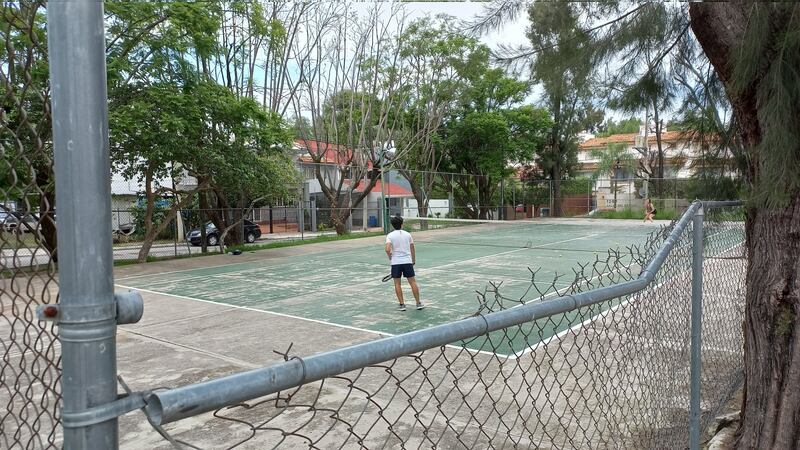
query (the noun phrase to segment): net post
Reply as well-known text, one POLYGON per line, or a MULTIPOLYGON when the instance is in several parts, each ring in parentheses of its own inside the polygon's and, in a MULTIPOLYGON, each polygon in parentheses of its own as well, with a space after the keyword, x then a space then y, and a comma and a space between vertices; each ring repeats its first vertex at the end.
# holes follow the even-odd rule
POLYGON ((693 239, 692 252, 692 292, 691 315, 690 381, 690 411, 689 424, 690 450, 700 450, 700 412, 701 354, 702 337, 701 332, 702 323, 703 283, 703 244, 704 234, 703 230, 704 216, 704 207, 701 205, 694 214, 692 232, 693 239))
MULTIPOLYGON (((116 331, 111 224, 111 199, 103 3, 90 0, 52 1, 47 4, 47 18, 50 79, 52 90, 53 134, 58 212, 59 303, 64 315, 59 321, 59 332, 62 349, 62 417, 79 414, 88 409, 113 402, 117 399, 116 365, 116 331)), ((118 449, 118 421, 114 418, 96 424, 88 425, 64 425, 64 449, 104 448, 118 449)))

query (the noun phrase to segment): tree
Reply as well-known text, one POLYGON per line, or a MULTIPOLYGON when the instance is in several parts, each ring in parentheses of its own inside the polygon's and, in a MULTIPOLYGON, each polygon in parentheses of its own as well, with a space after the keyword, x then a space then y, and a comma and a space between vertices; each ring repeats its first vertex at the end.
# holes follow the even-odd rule
MULTIPOLYGON (((247 205, 231 205, 225 191, 234 191, 244 199, 268 199, 288 197, 294 171, 283 151, 289 147, 290 134, 279 117, 265 111, 251 99, 237 97, 226 88, 208 81, 191 81, 181 87, 168 83, 128 86, 125 93, 111 102, 109 117, 112 162, 125 177, 139 180, 144 187, 145 209, 144 220, 145 238, 138 256, 139 262, 144 262, 155 239, 171 222, 182 208, 189 204, 199 192, 209 189, 218 208, 210 217, 221 231, 241 220, 234 210, 245 209, 247 205), (153 220, 157 202, 165 196, 173 200, 159 223, 153 220), (183 181, 189 177, 196 178, 197 184, 189 189, 174 189, 173 180, 183 181)), ((231 236, 234 243, 242 239, 235 231, 231 236)))
POLYGON ((502 69, 488 67, 488 51, 484 50, 484 59, 472 64, 465 76, 467 86, 459 100, 459 105, 447 120, 443 129, 444 155, 443 165, 447 171, 466 174, 454 178, 459 189, 454 192, 456 202, 470 218, 486 219, 491 208, 491 199, 500 181, 511 173, 509 163, 531 161, 537 152, 541 152, 547 137, 546 128, 552 125, 549 115, 546 111, 529 106, 513 107, 522 102, 529 89, 529 84, 506 76, 502 69))
POLYGON ((674 55, 680 52, 664 51, 661 44, 666 41, 680 43, 685 41, 686 22, 676 13, 671 5, 659 3, 647 4, 641 9, 642 13, 633 15, 627 22, 630 29, 611 37, 604 37, 598 40, 601 48, 613 57, 619 54, 629 55, 624 61, 625 70, 615 71, 607 83, 614 92, 610 95, 609 106, 627 113, 637 113, 645 109, 645 125, 650 131, 650 113, 653 118, 653 128, 656 144, 653 156, 648 138, 638 149, 644 160, 652 160, 654 164, 644 168, 647 172, 650 178, 655 178, 655 192, 660 197, 665 173, 665 154, 662 136, 665 128, 664 113, 672 109, 677 99, 677 87, 674 81, 674 73, 677 66, 674 55))
POLYGON ((1 209, 7 209, 4 201, 15 201, 19 210, 33 212, 38 208, 40 216, 41 234, 34 233, 37 244, 47 249, 53 260, 57 260, 56 249, 57 241, 54 217, 55 203, 55 187, 52 152, 52 126, 49 104, 49 78, 46 44, 44 2, 34 1, 3 3, 0 7, 0 30, 4 44, 0 54, 0 94, 2 98, 2 107, 0 111, 0 149, 6 162, 0 170, 0 192, 3 196, 1 209))
POLYGON ((600 126, 600 132, 596 134, 599 137, 606 137, 617 134, 625 134, 638 133, 642 124, 642 120, 632 117, 625 119, 621 119, 618 123, 612 119, 609 119, 600 126))
POLYGON ((637 167, 638 163, 637 159, 630 153, 624 145, 618 144, 608 145, 607 149, 603 150, 596 149, 591 151, 591 156, 598 160, 596 169, 594 173, 595 178, 602 176, 608 177, 613 183, 612 191, 614 196, 613 207, 616 211, 617 204, 619 170, 623 170, 627 172, 632 172, 637 167))
MULTIPOLYGON (((561 198, 561 181, 576 163, 577 135, 583 129, 586 122, 586 112, 592 111, 591 98, 593 81, 591 76, 595 60, 589 50, 590 37, 579 25, 579 12, 573 4, 564 2, 552 3, 535 2, 529 7, 528 13, 532 25, 526 33, 537 56, 530 65, 534 81, 541 83, 544 91, 544 102, 553 119, 548 146, 538 155, 537 164, 547 173, 552 181, 554 198, 561 198)), ((560 202, 555 202, 553 214, 557 217, 562 215, 560 202)))
MULTIPOLYGON (((376 169, 384 170, 387 159, 386 151, 397 142, 397 132, 401 119, 401 106, 407 103, 408 91, 405 87, 413 73, 400 63, 398 36, 402 35, 405 23, 399 6, 385 7, 375 3, 363 16, 352 14, 348 5, 334 5, 326 9, 317 9, 307 22, 308 29, 313 30, 316 42, 312 50, 300 49, 300 86, 293 100, 295 116, 310 117, 312 137, 302 141, 314 163, 315 178, 319 182, 321 193, 329 207, 334 228, 340 234, 348 232, 348 221, 354 209, 364 201, 377 183, 376 169)), ((419 139, 418 135, 402 142, 395 149, 397 155, 401 155, 419 139)))
POLYGON ((800 383, 800 260, 798 226, 800 219, 800 88, 797 69, 800 65, 800 5, 793 3, 766 3, 742 2, 734 4, 694 3, 688 8, 691 28, 724 86, 740 127, 740 134, 748 155, 746 179, 751 188, 751 199, 746 220, 748 257, 745 321, 745 381, 742 419, 737 448, 796 448, 800 443, 800 396, 797 387, 800 383))
MULTIPOLYGON (((675 8, 672 13, 685 19, 683 31, 661 45, 665 53, 679 45, 690 28, 723 86, 734 115, 746 162, 744 174, 747 187, 746 244, 748 257, 744 332, 745 342, 744 360, 745 378, 742 417, 736 447, 745 449, 776 449, 797 448, 800 444, 800 394, 796 387, 800 384, 800 286, 797 275, 800 271, 800 256, 797 226, 800 221, 800 106, 800 87, 797 70, 800 65, 800 3, 762 3, 743 1, 735 3, 695 3, 675 8)), ((627 5, 612 3, 587 5, 593 18, 608 19, 597 30, 606 30, 605 37, 615 40, 620 33, 642 31, 630 26, 630 18, 648 12, 649 3, 627 10, 627 5)), ((498 15, 483 19, 483 23, 501 22, 519 7, 505 1, 498 15)))
POLYGON ((416 201, 419 217, 427 217, 429 203, 443 157, 443 142, 438 132, 446 116, 456 105, 456 101, 467 86, 464 76, 476 58, 485 57, 485 53, 476 40, 454 31, 455 25, 451 17, 439 17, 435 19, 428 18, 417 20, 409 25, 400 39, 400 51, 401 63, 412 73, 407 88, 406 103, 400 106, 401 116, 397 132, 397 141, 406 151, 391 162, 391 167, 397 170, 408 182, 416 201))

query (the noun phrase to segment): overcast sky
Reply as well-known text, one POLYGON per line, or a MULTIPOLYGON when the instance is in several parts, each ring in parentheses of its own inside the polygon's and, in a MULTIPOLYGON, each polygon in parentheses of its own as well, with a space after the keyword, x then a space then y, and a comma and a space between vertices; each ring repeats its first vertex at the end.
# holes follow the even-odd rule
MULTIPOLYGON (((481 13, 488 2, 412 2, 406 4, 406 8, 412 18, 423 17, 427 15, 434 16, 438 14, 447 14, 464 21, 469 21, 481 13)), ((514 46, 528 43, 525 32, 529 22, 526 13, 519 15, 516 21, 505 24, 502 29, 481 37, 480 40, 492 49, 497 49, 498 45, 503 44, 514 46)), ((542 92, 540 87, 534 87, 526 102, 535 104, 539 100, 542 92)), ((624 115, 606 108, 606 118, 622 119, 624 115)))
MULTIPOLYGON (((408 4, 407 8, 412 18, 422 17, 426 15, 448 14, 464 21, 468 21, 480 14, 487 2, 413 2, 408 4)), ((504 25, 502 30, 494 32, 488 35, 481 37, 481 41, 488 45, 492 49, 496 48, 498 44, 519 44, 527 42, 525 35, 525 30, 528 23, 527 16, 523 13, 515 22, 504 25)))

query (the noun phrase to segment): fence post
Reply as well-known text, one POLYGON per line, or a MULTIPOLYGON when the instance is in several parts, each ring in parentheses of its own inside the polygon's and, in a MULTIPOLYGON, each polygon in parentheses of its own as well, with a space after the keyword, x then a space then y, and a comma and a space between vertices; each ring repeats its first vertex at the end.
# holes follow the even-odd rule
POLYGON ((700 450, 700 409, 701 359, 701 353, 702 337, 701 333, 702 321, 703 269, 703 245, 704 233, 703 229, 704 215, 704 208, 702 205, 694 215, 692 231, 693 236, 692 257, 692 292, 691 315, 690 381, 690 418, 689 425, 691 450, 700 450))
POLYGON ((273 224, 273 206, 271 203, 269 206, 269 234, 273 234, 274 233, 273 224))
POLYGON ((592 181, 590 178, 587 184, 587 215, 592 212, 591 211, 591 201, 592 185, 592 181))
POLYGON ((305 217, 304 216, 305 211, 304 210, 304 201, 300 200, 297 205, 298 207, 297 212, 298 222, 298 226, 301 236, 301 240, 305 239, 304 238, 305 217))
POLYGON ((62 387, 65 449, 118 448, 118 427, 116 418, 86 426, 68 424, 68 417, 92 407, 112 402, 117 399, 116 365, 116 316, 113 288, 113 255, 111 229, 111 202, 103 3, 90 0, 76 1, 50 1, 47 8, 48 44, 52 93, 53 128, 58 216, 58 259, 60 298, 59 332, 62 349, 62 387))
POLYGON ((316 201, 311 199, 310 204, 310 211, 311 231, 313 232, 317 232, 317 210, 316 201))

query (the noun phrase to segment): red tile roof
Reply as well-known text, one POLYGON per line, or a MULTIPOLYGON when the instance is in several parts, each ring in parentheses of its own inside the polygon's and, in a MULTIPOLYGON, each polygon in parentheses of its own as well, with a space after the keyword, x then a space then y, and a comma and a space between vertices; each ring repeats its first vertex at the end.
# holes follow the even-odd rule
MULTIPOLYGON (((412 197, 413 193, 409 190, 402 186, 398 184, 389 182, 391 183, 386 183, 386 188, 385 195, 393 197, 412 197)), ((379 180, 370 192, 377 193, 381 193, 381 188, 382 184, 379 180)), ((360 192, 363 188, 363 180, 360 180, 355 188, 355 192, 360 192)))
MULTIPOLYGON (((299 157, 299 162, 310 163, 315 163, 314 158, 310 155, 312 154, 319 159, 319 163, 325 164, 344 165, 357 163, 357 161, 353 161, 353 151, 345 146, 323 141, 300 139, 296 139, 294 143, 306 152, 299 157)), ((368 167, 372 166, 371 160, 366 161, 368 167)))
MULTIPOLYGON (((579 149, 600 148, 605 147, 611 144, 626 144, 633 145, 636 137, 639 133, 630 133, 626 134, 618 134, 605 137, 596 137, 583 142, 579 144, 579 149)), ((679 131, 668 131, 662 133, 662 142, 676 142, 680 140, 691 140, 692 137, 690 133, 679 131)), ((656 143, 656 138, 655 134, 648 134, 648 143, 656 143)))

